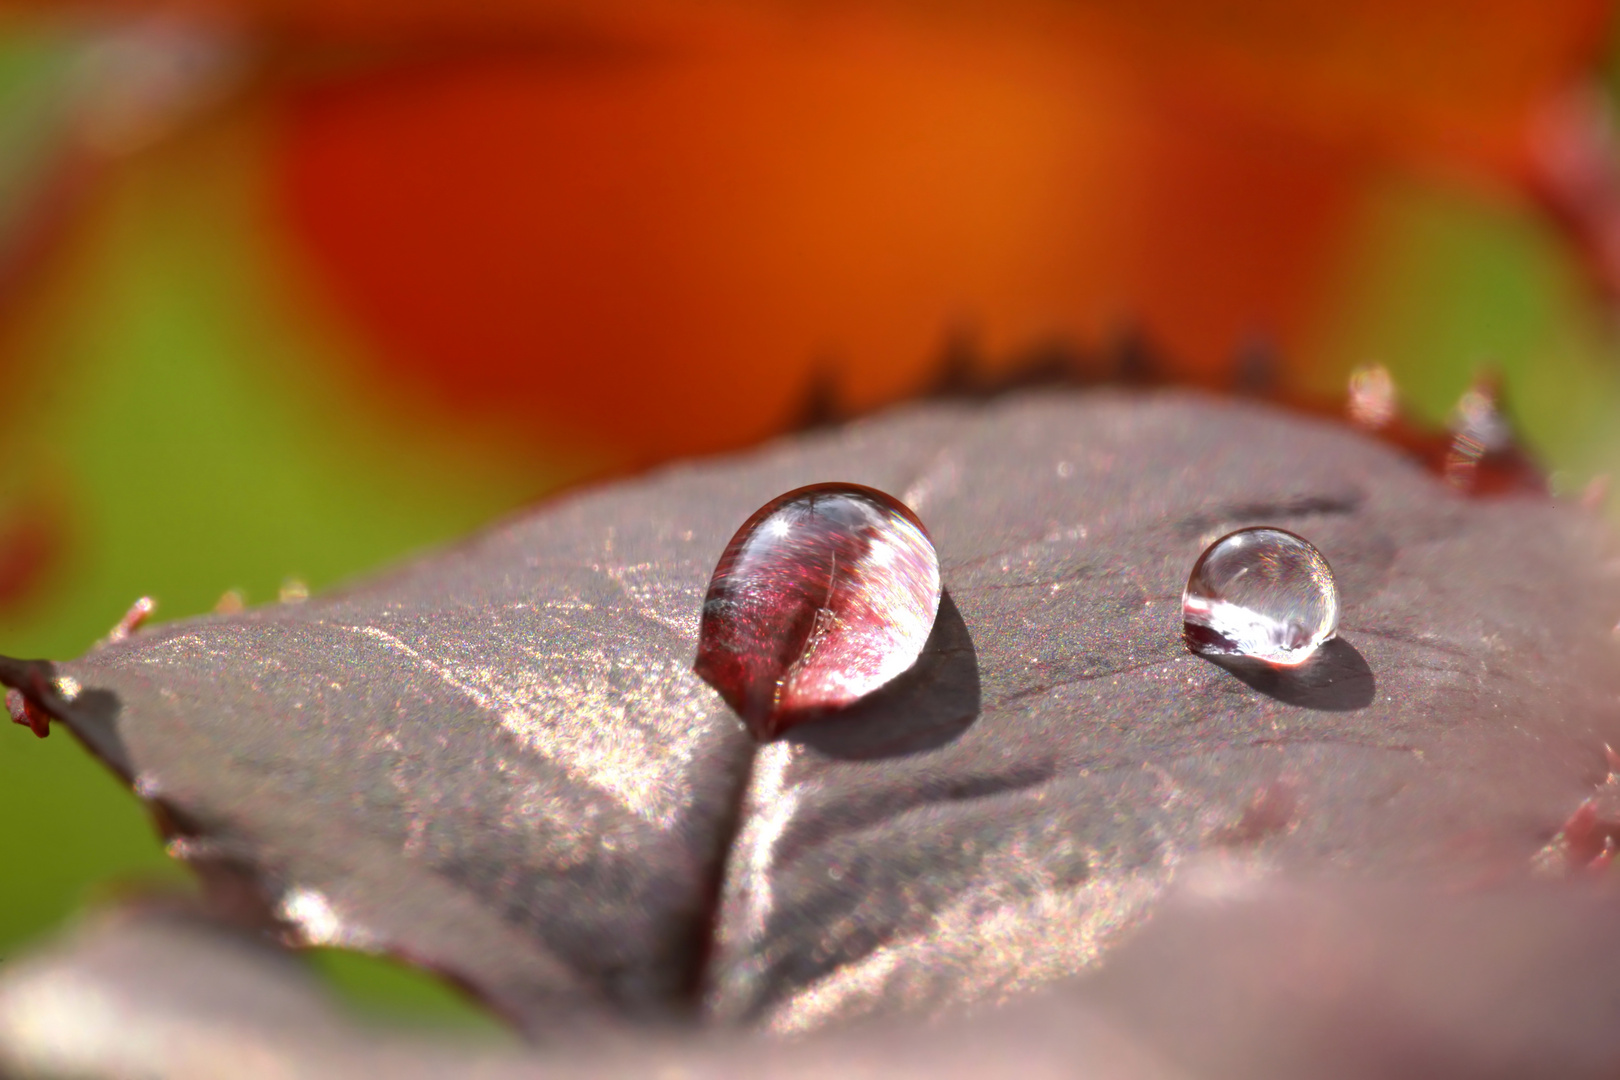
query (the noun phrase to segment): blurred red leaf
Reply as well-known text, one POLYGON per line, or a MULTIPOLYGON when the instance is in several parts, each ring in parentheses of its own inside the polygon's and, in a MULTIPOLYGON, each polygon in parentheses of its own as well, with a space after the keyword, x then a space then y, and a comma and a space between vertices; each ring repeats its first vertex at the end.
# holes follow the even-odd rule
POLYGON ((707 49, 636 52, 471 54, 392 65, 301 87, 284 115, 283 188, 290 216, 340 296, 379 339, 389 367, 448 403, 483 413, 515 412, 638 459, 732 446, 781 429, 819 370, 836 370, 841 404, 857 410, 913 393, 929 379, 950 331, 969 326, 981 335, 989 366, 1009 366, 1030 343, 1055 337, 1092 345, 1128 323, 1145 323, 1179 361, 1181 377, 1219 369, 1236 343, 1263 329, 1287 347, 1301 343, 1353 194, 1358 163, 1330 146, 1286 137, 1267 122, 1161 93, 1105 48, 1012 27, 845 17, 707 49))
POLYGON ((30 503, 0 509, 0 612, 8 612, 28 602, 38 590, 60 552, 63 531, 57 516, 42 504, 30 503))
MULTIPOLYGON (((814 10, 764 3, 701 5, 684 0, 393 5, 367 0, 217 1, 162 8, 221 21, 278 45, 265 97, 277 131, 274 170, 279 206, 324 283, 377 346, 377 384, 630 462, 736 445, 780 429, 829 371, 839 406, 853 411, 918 392, 952 334, 976 333, 987 371, 1013 367, 1032 344, 1060 339, 1092 348, 1134 325, 1164 344, 1177 379, 1222 379, 1238 344, 1261 333, 1304 366, 1365 192, 1390 167, 1436 168, 1512 191, 1541 183, 1534 126, 1589 71, 1605 40, 1608 0, 1333 4, 1246 0, 926 6, 868 2, 814 10)), ((91 8, 145 14, 155 5, 129 2, 91 8)))

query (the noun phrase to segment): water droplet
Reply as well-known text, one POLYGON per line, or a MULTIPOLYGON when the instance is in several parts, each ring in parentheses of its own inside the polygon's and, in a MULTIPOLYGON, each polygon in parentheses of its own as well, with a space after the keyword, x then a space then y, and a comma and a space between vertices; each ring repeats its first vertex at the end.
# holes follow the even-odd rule
POLYGON ((762 740, 819 712, 852 704, 915 664, 931 632, 941 599, 938 557, 924 528, 909 508, 883 492, 853 484, 831 482, 793 490, 771 501, 749 518, 731 540, 717 564, 703 607, 695 671, 721 694, 762 740))
POLYGON ((1338 592, 1329 563, 1313 545, 1291 532, 1258 526, 1233 532, 1210 544, 1193 566, 1182 599, 1188 645, 1200 653, 1250 657, 1281 666, 1292 666, 1305 662, 1336 633, 1339 611, 1338 592))

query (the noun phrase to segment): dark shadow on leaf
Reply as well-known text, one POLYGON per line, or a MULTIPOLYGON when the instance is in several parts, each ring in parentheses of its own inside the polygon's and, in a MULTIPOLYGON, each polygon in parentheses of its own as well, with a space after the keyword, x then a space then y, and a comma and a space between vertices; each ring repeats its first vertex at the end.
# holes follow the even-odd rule
POLYGON ((812 748, 828 756, 848 760, 869 760, 904 756, 938 748, 955 740, 977 719, 980 709, 980 684, 977 655, 973 641, 948 591, 942 597, 933 630, 916 664, 885 687, 849 707, 825 714, 792 727, 783 738, 812 748))
POLYGON ((117 721, 123 707, 116 694, 104 689, 85 689, 63 710, 60 717, 81 741, 107 765, 126 778, 134 778, 132 760, 118 731, 117 721))
POLYGON ((1206 659, 1226 670, 1253 689, 1286 704, 1319 711, 1346 712, 1365 708, 1375 700, 1377 679, 1358 650, 1342 638, 1335 638, 1322 646, 1311 660, 1295 668, 1281 668, 1245 657, 1215 655, 1199 652, 1206 659))

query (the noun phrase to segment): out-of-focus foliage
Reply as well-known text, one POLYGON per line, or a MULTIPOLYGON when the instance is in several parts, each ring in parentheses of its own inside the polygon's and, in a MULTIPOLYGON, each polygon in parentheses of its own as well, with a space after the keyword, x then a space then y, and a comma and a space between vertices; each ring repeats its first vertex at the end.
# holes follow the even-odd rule
MULTIPOLYGON (((1262 336, 1278 347, 1289 392, 1331 396, 1355 364, 1387 363, 1418 414, 1440 421, 1479 364, 1496 365, 1526 434, 1571 491, 1620 462, 1620 350, 1576 244, 1540 206, 1536 132, 1544 114, 1597 77, 1608 4, 1585 1, 1351 5, 1179 0, 1145 4, 852 3, 826 10, 767 3, 478 4, 220 0, 151 21, 152 4, 28 5, 0 19, 0 373, 9 406, 0 439, 0 653, 78 655, 142 593, 157 597, 162 617, 206 611, 229 589, 270 602, 289 577, 319 586, 460 533, 573 477, 751 442, 791 424, 815 389, 849 412, 920 392, 953 346, 989 377, 1055 351, 1087 367, 1128 329, 1146 332, 1170 377, 1224 385, 1240 348, 1262 336)), ((0 801, 14 825, 0 835, 0 956, 57 921, 109 877, 176 877, 132 800, 65 738, 37 742, 0 739, 0 801)))

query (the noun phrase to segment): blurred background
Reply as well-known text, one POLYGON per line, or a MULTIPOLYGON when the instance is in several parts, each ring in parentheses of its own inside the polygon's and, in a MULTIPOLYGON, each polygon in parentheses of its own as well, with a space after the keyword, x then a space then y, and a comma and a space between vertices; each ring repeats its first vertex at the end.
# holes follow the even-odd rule
MULTIPOLYGON (((1413 416, 1440 426, 1478 370, 1498 372, 1512 416, 1559 494, 1575 498, 1620 464, 1620 167, 1612 121, 1615 55, 1608 0, 1132 0, 218 0, 68 4, 0 4, 0 654, 64 658, 82 653, 145 594, 165 619, 296 595, 452 538, 568 484, 722 450, 922 395, 1048 378, 1166 380, 1333 404, 1354 367, 1386 365, 1413 416)), ((39 742, 19 727, 0 737, 0 958, 11 956, 101 895, 182 882, 133 797, 63 733, 39 742)), ((314 960, 344 993, 398 1017, 480 1023, 448 990, 381 961, 327 953, 314 960)))

